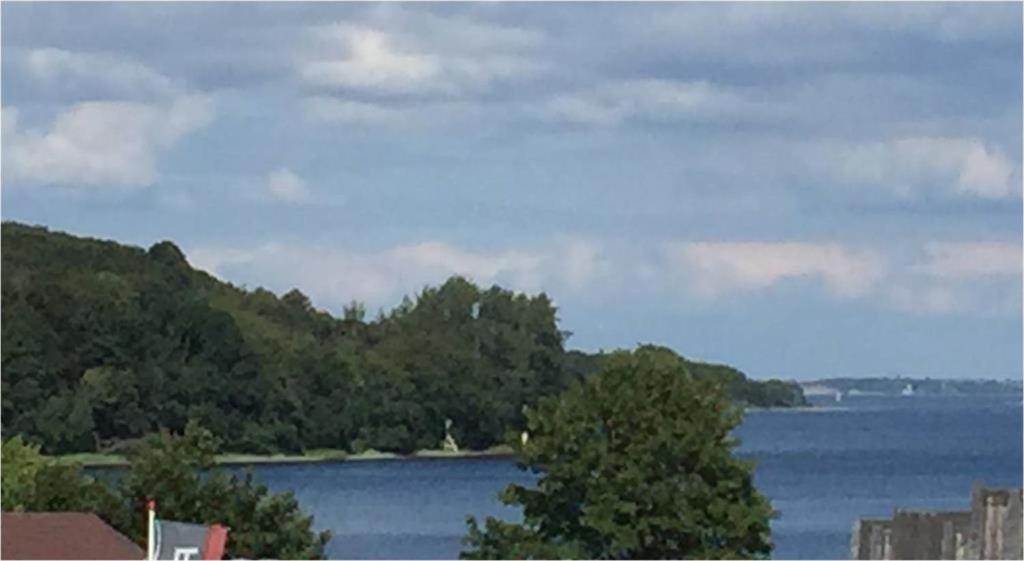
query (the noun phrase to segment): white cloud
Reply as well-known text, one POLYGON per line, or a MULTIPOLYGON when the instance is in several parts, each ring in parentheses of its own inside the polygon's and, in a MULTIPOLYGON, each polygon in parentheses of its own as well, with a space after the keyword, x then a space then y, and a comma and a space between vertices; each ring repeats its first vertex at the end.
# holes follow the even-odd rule
POLYGON ((4 170, 9 179, 45 185, 87 186, 125 188, 135 188, 152 184, 157 178, 156 158, 162 152, 172 147, 186 135, 206 125, 212 117, 212 104, 210 98, 195 95, 179 97, 167 103, 148 103, 124 101, 100 101, 79 103, 60 113, 47 129, 19 129, 16 122, 4 122, 4 170))
POLYGON ((979 139, 960 137, 911 137, 862 144, 839 149, 832 156, 834 169, 844 180, 885 185, 905 196, 934 185, 944 186, 957 193, 992 199, 1005 198, 1020 195, 1019 186, 1012 180, 1015 166, 998 147, 988 146, 979 139))
POLYGON ((334 308, 353 298, 378 306, 393 306, 403 294, 413 294, 427 284, 443 282, 450 275, 461 274, 484 284, 501 280, 521 289, 534 289, 539 259, 526 253, 510 252, 488 255, 472 253, 439 242, 426 242, 389 249, 379 253, 363 253, 294 247, 280 244, 269 244, 250 250, 203 248, 190 252, 190 261, 196 266, 230 278, 242 277, 280 291, 296 286, 318 301, 334 308))
POLYGON ((1012 181, 1014 166, 998 148, 990 150, 979 142, 974 142, 967 152, 961 167, 957 183, 958 191, 986 198, 1002 198, 1018 194, 1017 186, 1012 181))
POLYGON ((278 200, 290 203, 302 203, 310 201, 310 193, 307 188, 304 180, 288 168, 281 168, 270 173, 267 178, 267 186, 270 196, 278 200))
POLYGON ((644 118, 657 121, 669 119, 716 120, 733 118, 760 119, 778 112, 779 108, 766 103, 748 99, 736 92, 704 81, 687 82, 651 79, 613 83, 576 93, 555 96, 543 105, 539 111, 541 116, 550 119, 592 125, 617 125, 631 119, 644 118))
POLYGON ((888 304, 898 310, 915 314, 932 315, 950 314, 962 311, 966 308, 965 297, 961 295, 952 287, 917 282, 904 284, 894 284, 889 287, 885 295, 888 304))
POLYGON ((189 262, 223 278, 281 292, 298 287, 320 305, 335 310, 355 297, 373 307, 389 307, 427 285, 436 285, 453 275, 463 275, 484 286, 494 284, 524 292, 546 291, 560 299, 604 299, 611 291, 620 295, 685 285, 689 294, 712 304, 726 296, 756 295, 761 291, 788 283, 816 283, 840 301, 852 299, 911 314, 1002 314, 1019 312, 1020 270, 1019 245, 990 242, 947 242, 924 245, 916 259, 899 261, 897 255, 867 248, 854 248, 831 242, 769 242, 681 241, 662 246, 660 252, 643 257, 625 247, 613 254, 605 244, 592 239, 567 237, 542 247, 478 251, 439 241, 409 243, 372 252, 274 243, 248 248, 198 247, 189 252, 189 262))
POLYGON ((542 72, 547 66, 528 52, 540 42, 538 33, 516 28, 492 25, 464 18, 446 18, 419 12, 413 14, 401 9, 385 8, 363 21, 337 23, 312 27, 308 33, 308 46, 300 54, 297 66, 299 76, 310 86, 378 95, 434 95, 459 96, 485 91, 500 82, 534 76, 542 72))
POLYGON ((381 90, 388 92, 407 92, 431 86, 431 81, 441 73, 440 62, 436 56, 425 54, 403 53, 396 50, 387 34, 377 30, 355 27, 345 24, 336 24, 316 31, 318 35, 335 38, 347 47, 347 53, 341 59, 323 59, 307 61, 300 66, 300 73, 303 79, 315 85, 337 86, 358 89, 381 90))
POLYGON ((200 247, 189 252, 189 261, 195 266, 233 281, 266 286, 279 292, 296 287, 310 295, 316 302, 335 309, 354 298, 365 302, 374 307, 395 305, 403 295, 416 293, 427 284, 439 284, 452 275, 463 275, 482 285, 498 284, 517 290, 531 292, 562 286, 581 288, 596 279, 603 271, 599 245, 583 240, 570 240, 544 249, 534 250, 510 249, 492 252, 472 251, 442 242, 430 241, 402 245, 376 252, 360 252, 341 249, 330 250, 273 243, 246 249, 210 247, 200 247))
POLYGON ((491 255, 470 252, 439 242, 426 242, 397 248, 387 252, 387 259, 399 263, 409 263, 418 274, 426 274, 432 277, 454 274, 464 275, 486 284, 496 282, 499 278, 504 277, 515 286, 525 290, 535 290, 539 288, 540 280, 540 268, 543 260, 542 256, 532 253, 515 250, 506 251, 491 255))
POLYGON ((124 57, 101 53, 81 53, 52 48, 28 50, 23 62, 30 77, 48 89, 57 89, 65 93, 77 96, 104 99, 131 99, 165 97, 181 92, 171 79, 147 66, 124 57))
POLYGON ((827 63, 832 70, 849 61, 863 61, 867 55, 862 44, 871 37, 907 37, 947 43, 1008 40, 1018 36, 1018 26, 1013 24, 1019 14, 1009 7, 963 3, 855 3, 830 5, 824 9, 791 3, 682 3, 670 3, 660 10, 625 12, 610 28, 620 34, 615 47, 626 41, 649 49, 668 50, 680 58, 737 62, 771 67, 827 63))
POLYGON ((356 125, 385 126, 406 126, 416 122, 423 116, 422 112, 404 107, 394 107, 373 103, 341 99, 323 96, 314 96, 306 99, 304 103, 307 116, 317 121, 356 125))
POLYGON ((666 256, 674 273, 688 282, 702 295, 716 297, 728 291, 748 291, 764 289, 782 282, 797 279, 814 279, 822 282, 835 294, 842 297, 855 297, 864 295, 884 274, 883 262, 878 255, 866 251, 856 252, 834 243, 784 242, 683 242, 666 245, 666 256))
POLYGON ((912 314, 933 315, 966 314, 998 315, 1019 314, 1022 267, 1020 244, 1000 242, 940 242, 925 244, 913 259, 898 259, 899 253, 867 249, 855 250, 832 242, 675 242, 664 247, 663 262, 642 266, 647 282, 659 277, 679 279, 698 296, 712 301, 728 294, 752 293, 798 279, 820 282, 835 296, 842 299, 855 298, 878 306, 912 314))
POLYGON ((603 248, 600 244, 591 240, 573 238, 562 241, 558 249, 560 256, 558 260, 565 284, 571 289, 579 289, 591 283, 596 279, 607 275, 611 269, 609 261, 604 257, 603 248))
POLYGON ((997 242, 938 242, 927 244, 924 249, 926 260, 914 269, 931 277, 952 280, 967 280, 981 277, 998 276, 1020 277, 1022 273, 1022 247, 1020 243, 997 242))
POLYGON ((959 313, 1011 315, 1019 315, 1022 271, 1022 248, 1021 243, 981 241, 949 241, 924 244, 920 255, 915 261, 895 272, 887 282, 883 297, 895 308, 907 312, 926 315, 959 313))
POLYGON ((946 315, 1019 316, 1021 307, 1019 282, 993 282, 991 277, 977 283, 951 281, 947 279, 937 279, 922 275, 907 274, 902 276, 895 276, 888 280, 885 290, 878 295, 878 299, 887 307, 904 312, 917 315, 946 315))
POLYGON ((385 102, 381 103, 357 101, 326 96, 312 96, 305 99, 303 103, 305 114, 311 121, 318 122, 369 127, 385 127, 399 129, 410 129, 435 126, 446 127, 458 126, 481 119, 492 119, 504 117, 501 112, 512 108, 491 107, 472 101, 426 101, 412 105, 401 103, 385 102))
MULTIPOLYGON (((86 100, 57 108, 50 122, 23 123, 13 118, 5 119, 3 165, 6 176, 18 185, 37 185, 131 189, 151 185, 158 177, 157 158, 191 133, 207 125, 213 116, 213 101, 207 96, 190 93, 180 84, 148 66, 119 54, 99 52, 76 52, 55 48, 38 48, 20 52, 13 63, 23 72, 18 79, 60 99, 86 100)), ((4 107, 5 114, 16 116, 14 107, 4 107)))

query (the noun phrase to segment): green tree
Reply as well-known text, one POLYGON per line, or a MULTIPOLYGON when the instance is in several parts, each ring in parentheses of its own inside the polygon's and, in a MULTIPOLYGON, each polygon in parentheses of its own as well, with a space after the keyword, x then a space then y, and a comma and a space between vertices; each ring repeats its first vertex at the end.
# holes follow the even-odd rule
POLYGON ((314 532, 312 516, 304 515, 292 493, 271 495, 267 487, 254 481, 251 473, 238 476, 213 467, 214 454, 219 450, 220 442, 213 434, 194 423, 189 423, 181 436, 165 433, 149 436, 129 454, 130 469, 121 482, 122 508, 131 514, 131 520, 121 530, 141 543, 144 539, 145 520, 143 506, 150 499, 156 500, 160 518, 209 524, 220 523, 230 528, 226 556, 238 558, 321 559, 330 536, 329 532, 314 532))
POLYGON ((36 477, 44 465, 44 460, 39 451, 38 447, 25 443, 19 435, 2 443, 2 470, 0 470, 0 503, 3 511, 23 512, 34 501, 36 486, 36 477))
MULTIPOLYGON (((170 242, 158 242, 148 250, 7 222, 2 224, 2 313, 0 398, 5 438, 20 434, 48 454, 119 451, 148 434, 164 430, 180 433, 189 421, 197 421, 224 441, 229 451, 256 453, 299 452, 313 448, 376 449, 404 453, 441 446, 444 419, 452 419, 451 434, 462 449, 487 449, 525 427, 524 408, 599 370, 603 355, 564 350, 568 332, 559 329, 556 306, 546 294, 530 296, 496 287, 484 289, 457 275, 404 301, 391 311, 367 322, 363 305, 353 300, 338 318, 315 308, 309 298, 296 288, 279 297, 264 289, 248 291, 191 268, 180 249, 170 242)), ((791 383, 753 381, 729 366, 686 362, 693 377, 720 382, 734 400, 748 405, 783 406, 804 404, 799 386, 791 383)))
POLYGON ((364 304, 356 300, 352 300, 349 304, 345 305, 343 309, 343 319, 347 321, 362 322, 365 320, 366 314, 366 308, 364 304))
POLYGON ((79 465, 62 465, 41 455, 38 446, 27 444, 18 436, 4 442, 2 446, 2 467, 0 471, 2 491, 2 510, 18 512, 87 511, 100 512, 112 525, 121 526, 128 524, 129 517, 127 512, 121 509, 118 497, 103 483, 91 477, 82 475, 79 465))
POLYGON ((602 362, 602 371, 558 396, 541 400, 537 408, 528 412, 528 440, 515 442, 522 466, 541 475, 535 489, 512 484, 500 495, 504 503, 523 508, 523 522, 519 524, 488 518, 482 527, 471 517, 463 558, 767 558, 772 548, 769 523, 773 513, 769 501, 752 486, 753 465, 734 456, 735 440, 730 433, 741 421, 741 410, 729 400, 721 385, 691 377, 682 358, 667 349, 643 346, 636 351, 611 353, 602 362))
POLYGON ((149 435, 129 452, 130 466, 114 488, 81 473, 80 466, 59 464, 41 455, 37 446, 26 444, 17 437, 2 443, 2 507, 4 511, 52 512, 57 511, 93 512, 144 547, 146 536, 146 501, 154 498, 158 503, 158 515, 165 519, 209 524, 220 523, 230 528, 226 556, 239 558, 317 559, 323 557, 330 533, 314 531, 312 517, 304 514, 292 493, 272 495, 267 487, 254 481, 251 472, 240 476, 213 468, 213 457, 220 443, 211 433, 191 422, 181 436, 165 433, 149 435))

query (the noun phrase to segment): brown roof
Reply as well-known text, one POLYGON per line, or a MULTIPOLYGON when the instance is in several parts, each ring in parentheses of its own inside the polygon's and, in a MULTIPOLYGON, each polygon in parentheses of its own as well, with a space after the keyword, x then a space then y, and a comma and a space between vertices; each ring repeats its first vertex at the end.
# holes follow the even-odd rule
POLYGON ((142 560, 145 556, 145 551, 92 513, 63 512, 45 513, 5 513, 0 517, 0 531, 2 535, 2 549, 0 555, 3 559, 18 559, 29 560, 42 559, 65 560, 79 559, 86 560, 142 560))

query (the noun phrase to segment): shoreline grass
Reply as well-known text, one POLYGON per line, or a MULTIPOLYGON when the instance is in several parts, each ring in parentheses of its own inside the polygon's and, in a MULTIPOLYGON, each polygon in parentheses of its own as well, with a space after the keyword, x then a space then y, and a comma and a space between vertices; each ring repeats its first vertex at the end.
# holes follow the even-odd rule
POLYGON ((95 467, 124 466, 128 465, 127 459, 123 455, 117 454, 93 453, 77 453, 71 454, 52 456, 46 456, 46 458, 54 460, 59 464, 65 465, 78 464, 84 467, 95 467))
MULTIPOLYGON (((311 449, 302 454, 275 454, 269 455, 232 453, 218 454, 215 458, 215 464, 226 466, 277 464, 326 463, 333 462, 400 460, 431 459, 455 459, 510 456, 514 453, 511 447, 502 445, 483 450, 462 450, 458 452, 435 449, 429 450, 420 450, 408 455, 369 450, 354 454, 334 449, 311 449)), ((89 453, 78 453, 48 457, 63 465, 78 464, 84 467, 123 467, 129 465, 126 457, 119 454, 89 453)))

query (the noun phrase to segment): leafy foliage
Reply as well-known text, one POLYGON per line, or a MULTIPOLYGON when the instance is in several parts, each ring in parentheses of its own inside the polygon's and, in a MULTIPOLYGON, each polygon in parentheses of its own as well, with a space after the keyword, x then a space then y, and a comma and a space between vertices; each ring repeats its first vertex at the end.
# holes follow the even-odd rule
POLYGON ((743 405, 766 407, 782 407, 808 405, 799 385, 774 379, 761 382, 751 382, 741 371, 726 365, 712 364, 690 361, 685 361, 687 368, 696 379, 713 381, 722 385, 733 399, 743 405))
POLYGON ((97 510, 110 513, 110 522, 115 525, 127 523, 126 513, 118 510, 118 498, 108 487, 94 478, 82 475, 80 467, 72 465, 60 465, 42 456, 37 446, 26 444, 19 436, 4 442, 2 446, 2 497, 0 501, 3 511, 24 512, 69 511, 90 511, 97 510))
MULTIPOLYGON (((598 370, 604 356, 566 350, 552 301, 544 294, 529 296, 493 287, 486 290, 456 276, 368 322, 363 304, 350 302, 340 319, 314 308, 306 294, 294 289, 279 297, 264 289, 244 290, 192 269, 173 242, 159 242, 148 250, 11 223, 2 224, 2 407, 4 436, 21 435, 47 453, 116 451, 149 434, 165 431, 180 433, 191 420, 211 430, 231 452, 270 453, 325 448, 359 452, 367 448, 403 453, 441 446, 445 419, 453 420, 452 434, 462 448, 483 449, 501 442, 507 432, 525 427, 523 409, 598 370)), ((753 405, 787 405, 803 402, 795 384, 763 385, 726 366, 688 364, 727 386, 734 398, 753 405)))
MULTIPOLYGON (((134 517, 128 529, 145 529, 143 505, 150 499, 157 499, 159 516, 167 519, 222 524, 231 529, 227 552, 230 557, 296 559, 323 557, 323 549, 330 537, 328 532, 317 533, 312 529, 313 517, 303 515, 293 494, 271 495, 265 486, 254 482, 251 472, 238 476, 219 469, 211 470, 220 442, 213 434, 191 422, 180 437, 165 432, 150 436, 128 454, 131 465, 130 470, 120 483, 120 493, 128 510, 134 517)), ((129 533, 141 543, 145 538, 144 532, 129 533)))
POLYGON ((522 507, 524 522, 516 524, 488 518, 482 527, 471 517, 464 558, 765 558, 770 552, 771 505, 752 485, 752 465, 733 456, 736 443, 730 434, 740 421, 742 411, 729 400, 721 385, 692 375, 685 360, 666 348, 642 347, 636 351, 612 353, 604 360, 601 372, 570 388, 561 397, 542 399, 537 408, 528 413, 528 440, 515 443, 522 466, 541 474, 536 489, 512 484, 500 495, 504 503, 522 507))
POLYGON ((3 442, 2 448, 3 468, 0 472, 0 503, 3 511, 23 512, 34 502, 36 478, 44 463, 44 459, 39 453, 38 447, 27 445, 19 436, 3 442))
POLYGON ((312 518, 302 513, 292 494, 271 495, 265 486, 255 483, 250 472, 240 477, 221 470, 209 471, 220 442, 209 432, 190 422, 183 435, 153 434, 133 446, 129 453, 130 463, 127 473, 116 480, 115 487, 81 474, 79 467, 59 465, 41 456, 37 448, 13 438, 3 444, 3 509, 22 511, 89 511, 97 513, 120 531, 144 546, 146 537, 146 501, 157 499, 159 516, 166 519, 210 524, 219 523, 231 528, 226 555, 237 558, 321 558, 330 533, 312 530, 312 518))

